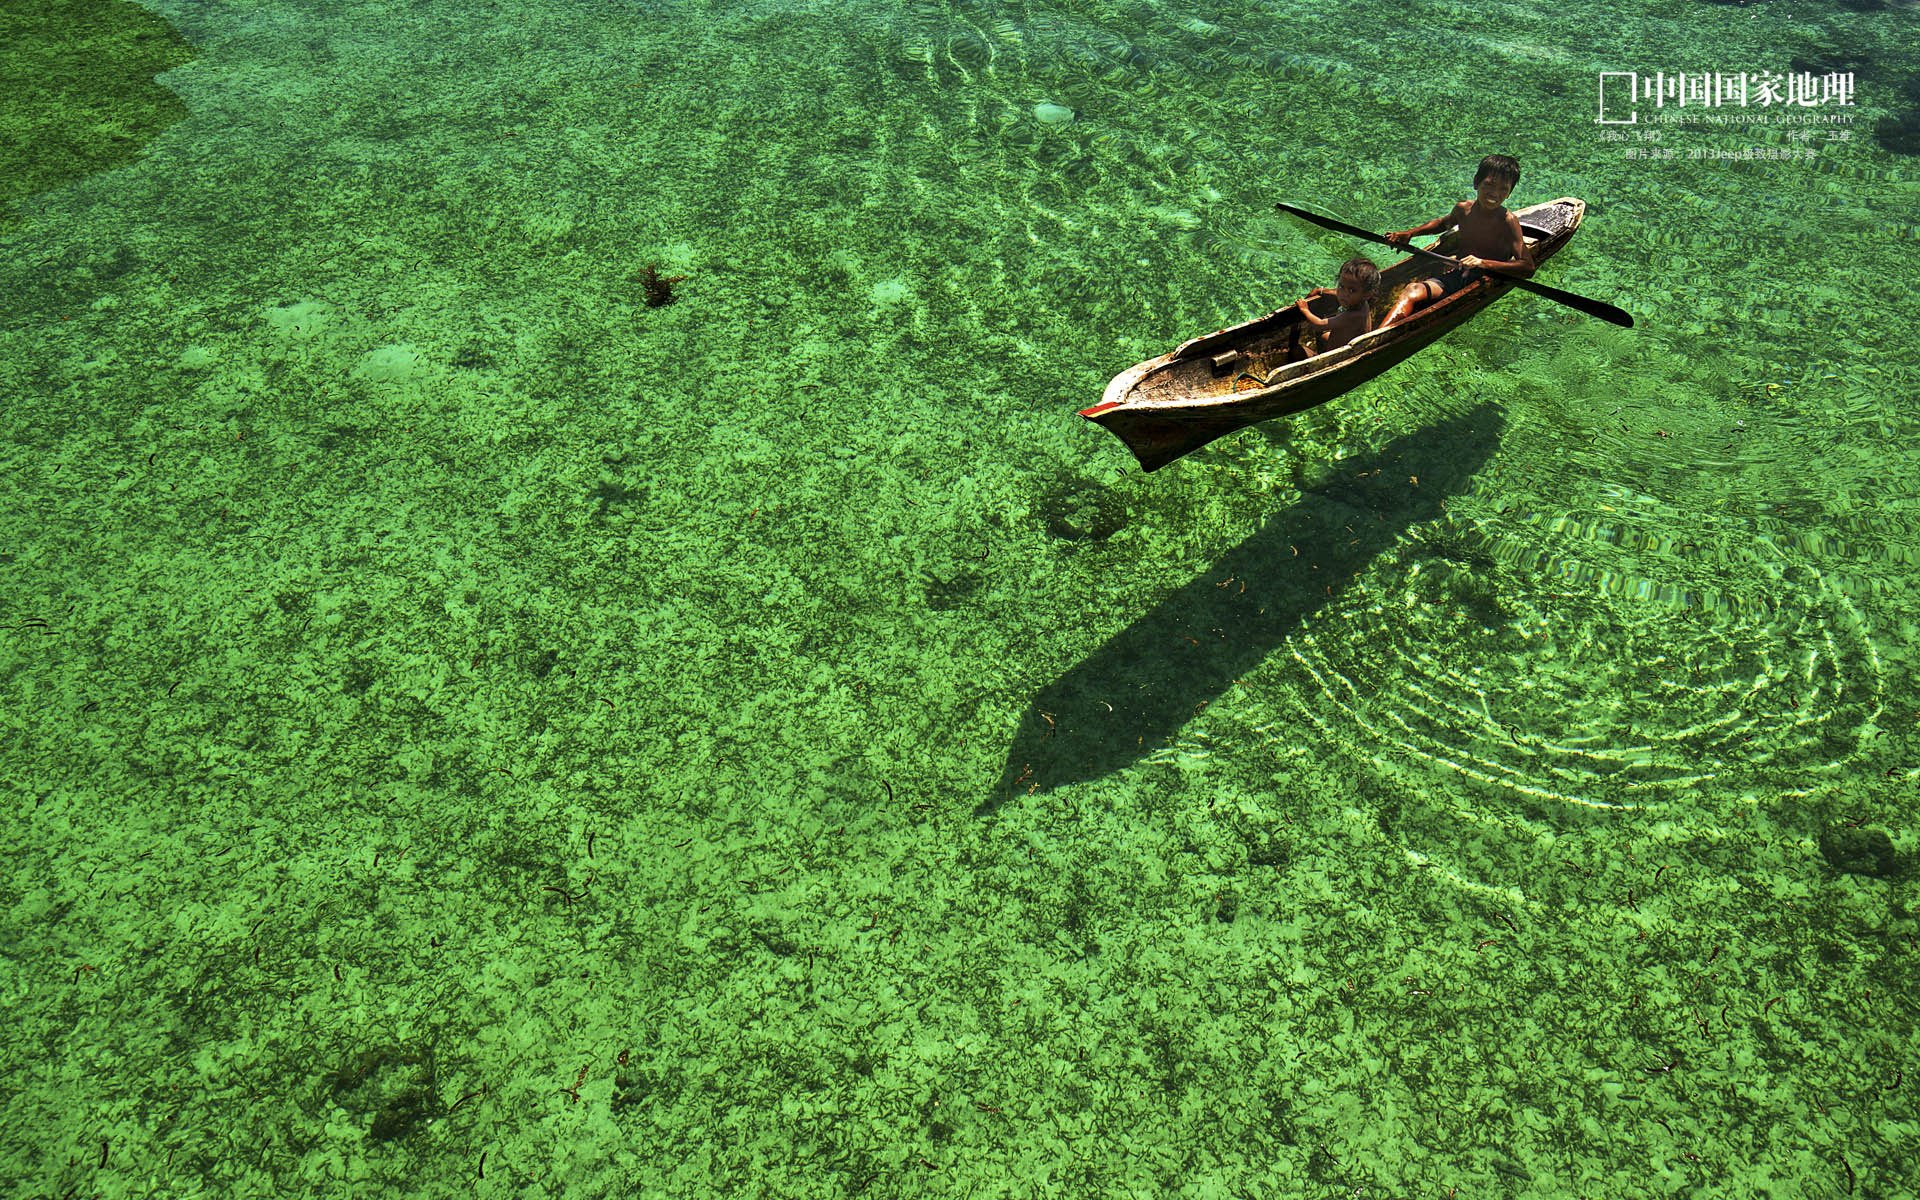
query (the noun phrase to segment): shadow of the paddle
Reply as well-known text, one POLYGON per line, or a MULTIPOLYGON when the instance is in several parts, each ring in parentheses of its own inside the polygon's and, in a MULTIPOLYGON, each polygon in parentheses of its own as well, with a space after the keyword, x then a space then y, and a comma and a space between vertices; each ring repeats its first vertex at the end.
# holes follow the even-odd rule
POLYGON ((1007 802, 1120 770, 1157 750, 1207 706, 1269 657, 1301 622, 1346 587, 1410 527, 1440 517, 1444 499, 1462 489, 1496 446, 1504 423, 1496 409, 1486 405, 1394 440, 1376 453, 1341 462, 1335 480, 1317 488, 1038 693, 1025 711, 995 790, 974 812, 989 817, 1007 802))

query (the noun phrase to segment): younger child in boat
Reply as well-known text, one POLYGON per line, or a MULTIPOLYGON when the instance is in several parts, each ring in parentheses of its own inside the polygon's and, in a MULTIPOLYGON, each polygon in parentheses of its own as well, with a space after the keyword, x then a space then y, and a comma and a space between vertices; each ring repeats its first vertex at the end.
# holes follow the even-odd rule
POLYGON ((1479 268, 1488 267, 1523 276, 1534 273, 1535 264, 1516 217, 1502 206, 1520 177, 1518 160, 1498 154, 1484 157, 1474 178, 1475 199, 1457 204, 1448 214, 1408 230, 1385 234, 1388 243, 1405 247, 1415 237, 1440 232, 1452 226, 1459 230, 1454 253, 1461 265, 1429 278, 1413 281, 1402 291, 1382 323, 1383 328, 1405 319, 1419 308, 1447 296, 1481 276, 1479 268))
POLYGON ((1327 352, 1344 345, 1372 328, 1371 302, 1377 288, 1379 273, 1377 266, 1366 257, 1354 257, 1341 266, 1336 289, 1315 288, 1295 304, 1303 319, 1318 331, 1318 349, 1303 344, 1302 350, 1306 356, 1327 352), (1340 307, 1336 314, 1324 319, 1312 314, 1309 303, 1320 296, 1334 296, 1340 307))

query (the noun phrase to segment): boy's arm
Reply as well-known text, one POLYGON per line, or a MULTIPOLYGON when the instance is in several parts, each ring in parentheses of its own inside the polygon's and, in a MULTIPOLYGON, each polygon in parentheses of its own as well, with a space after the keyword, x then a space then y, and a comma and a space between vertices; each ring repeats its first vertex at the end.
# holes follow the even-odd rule
POLYGON ((1456 225, 1470 206, 1470 202, 1461 202, 1445 215, 1408 230, 1388 233, 1383 236, 1392 245, 1406 246, 1412 238, 1439 232, 1456 225))
POLYGON ((1330 294, 1329 289, 1321 288, 1315 288, 1296 302, 1296 308, 1304 319, 1317 329, 1326 329, 1328 321, 1313 314, 1308 307, 1311 301, 1320 296, 1330 294))
POLYGON ((1523 276, 1532 274, 1536 269, 1536 264, 1516 216, 1510 212, 1507 215, 1508 228, 1514 245, 1514 256, 1509 268, 1515 273, 1523 276))

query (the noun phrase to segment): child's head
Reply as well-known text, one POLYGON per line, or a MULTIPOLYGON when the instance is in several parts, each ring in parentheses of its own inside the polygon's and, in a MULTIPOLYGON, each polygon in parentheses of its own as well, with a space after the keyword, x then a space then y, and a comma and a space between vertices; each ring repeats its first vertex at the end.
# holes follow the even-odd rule
POLYGON ((1507 155, 1494 154, 1484 157, 1473 180, 1476 189, 1484 181, 1490 178, 1504 181, 1510 190, 1516 185, 1520 175, 1520 168, 1517 159, 1507 155))
POLYGON ((1379 278, 1379 270, 1372 261, 1364 257, 1356 257, 1343 264, 1340 270, 1336 292, 1337 301, 1344 307, 1349 307, 1373 296, 1376 290, 1379 278))

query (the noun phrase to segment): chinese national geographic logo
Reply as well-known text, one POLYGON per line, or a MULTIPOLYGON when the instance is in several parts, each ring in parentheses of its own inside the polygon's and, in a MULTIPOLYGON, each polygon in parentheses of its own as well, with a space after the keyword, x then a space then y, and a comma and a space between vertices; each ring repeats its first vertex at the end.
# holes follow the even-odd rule
MULTIPOLYGON (((1793 120, 1786 112, 1827 106, 1852 107, 1855 78, 1852 73, 1772 72, 1708 72, 1643 75, 1635 72, 1601 72, 1599 78, 1599 125, 1631 125, 1639 123, 1641 106, 1701 109, 1762 109, 1781 114, 1779 120, 1793 120)), ((1724 114, 1722 121, 1763 121, 1769 118, 1761 114, 1738 116, 1724 114)))

